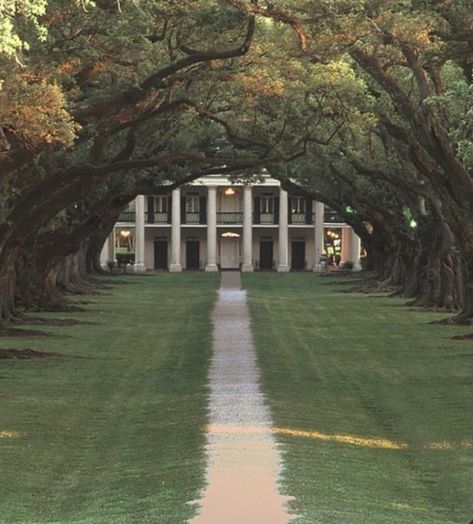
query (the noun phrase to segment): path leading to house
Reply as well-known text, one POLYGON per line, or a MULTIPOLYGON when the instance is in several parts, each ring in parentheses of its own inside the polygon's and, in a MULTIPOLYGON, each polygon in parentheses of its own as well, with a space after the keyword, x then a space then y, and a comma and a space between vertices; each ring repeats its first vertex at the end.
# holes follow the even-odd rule
POLYGON ((259 386, 260 379, 252 337, 245 291, 241 290, 240 272, 223 272, 218 302, 213 313, 214 332, 213 347, 214 352, 210 372, 210 413, 207 450, 208 457, 207 488, 201 501, 201 514, 192 520, 192 524, 240 524, 246 522, 254 524, 280 524, 289 522, 290 518, 285 509, 286 498, 278 493, 278 481, 281 458, 272 433, 272 421, 259 386))

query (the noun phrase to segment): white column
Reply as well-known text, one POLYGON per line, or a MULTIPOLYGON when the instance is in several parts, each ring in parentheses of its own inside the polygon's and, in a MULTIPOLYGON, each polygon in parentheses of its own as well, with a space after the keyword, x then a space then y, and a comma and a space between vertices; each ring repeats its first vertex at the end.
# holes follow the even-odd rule
POLYGON ((351 260, 351 237, 352 235, 350 226, 344 226, 342 229, 342 234, 341 243, 342 241, 341 250, 341 262, 344 263, 351 260))
POLYGON ((109 270, 110 266, 108 265, 116 263, 115 256, 115 228, 113 228, 111 232, 105 241, 101 251, 100 257, 101 267, 105 270, 109 270))
POLYGON ((252 259, 252 186, 244 186, 243 215, 243 257, 242 272, 252 272, 254 269, 252 259))
POLYGON ((171 263, 169 269, 170 272, 178 272, 182 271, 182 268, 180 260, 181 244, 181 205, 180 188, 172 190, 172 203, 171 226, 171 263))
POLYGON ((279 272, 286 272, 290 271, 288 260, 289 260, 288 253, 288 192, 280 188, 279 215, 279 255, 277 270, 279 272))
POLYGON ((217 188, 213 186, 208 187, 207 204, 207 262, 205 267, 205 271, 210 272, 218 271, 218 267, 216 263, 217 247, 217 188))
POLYGON ((320 202, 315 202, 315 214, 314 235, 315 257, 313 271, 318 272, 322 271, 323 267, 321 264, 321 259, 324 252, 324 204, 320 202))
POLYGON ((108 255, 109 253, 109 245, 110 241, 109 237, 107 237, 102 248, 100 255, 100 265, 103 270, 107 270, 109 269, 108 265, 109 259, 108 255))
POLYGON ((360 271, 361 269, 360 259, 361 249, 361 241, 360 237, 356 234, 352 228, 350 228, 351 234, 351 260, 353 263, 353 271, 360 271))
POLYGON ((146 272, 146 268, 144 263, 145 245, 145 195, 137 195, 135 202, 135 256, 134 271, 138 273, 146 272))

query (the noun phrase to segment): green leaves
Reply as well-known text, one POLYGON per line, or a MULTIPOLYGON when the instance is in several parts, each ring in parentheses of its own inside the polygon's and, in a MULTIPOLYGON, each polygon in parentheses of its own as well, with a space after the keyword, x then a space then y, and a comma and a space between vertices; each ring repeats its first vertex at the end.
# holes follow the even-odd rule
POLYGON ((4 55, 10 58, 15 57, 19 51, 29 49, 34 38, 44 41, 47 33, 46 28, 40 21, 40 17, 45 14, 47 5, 47 0, 3 0, 0 4, 0 55, 4 55))

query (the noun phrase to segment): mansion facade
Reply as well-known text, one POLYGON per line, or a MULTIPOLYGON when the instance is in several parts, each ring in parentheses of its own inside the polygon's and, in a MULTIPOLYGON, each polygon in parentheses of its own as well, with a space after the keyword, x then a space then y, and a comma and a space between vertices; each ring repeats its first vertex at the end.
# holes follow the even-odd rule
POLYGON ((230 269, 245 271, 270 270, 285 272, 292 270, 306 270, 321 271, 327 259, 339 266, 351 261, 354 270, 360 269, 360 238, 334 212, 324 209, 324 204, 284 191, 277 180, 265 175, 255 185, 232 184, 226 176, 207 176, 162 195, 139 195, 122 215, 104 245, 101 256, 102 267, 111 267, 115 264, 132 266, 135 272, 166 270, 177 272, 189 269, 211 271, 230 269))

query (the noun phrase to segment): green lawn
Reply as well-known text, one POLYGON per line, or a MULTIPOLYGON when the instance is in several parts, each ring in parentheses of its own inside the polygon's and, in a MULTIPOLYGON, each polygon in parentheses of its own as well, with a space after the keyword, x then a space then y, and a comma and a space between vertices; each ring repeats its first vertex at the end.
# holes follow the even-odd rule
POLYGON ((52 318, 73 318, 90 321, 96 324, 39 328, 54 333, 54 337, 0 338, 0 348, 28 348, 59 353, 60 357, 47 360, 0 360, 0 522, 5 524, 26 523, 160 523, 173 524, 185 521, 194 514, 194 508, 185 503, 199 497, 205 475, 204 430, 207 418, 207 373, 211 352, 211 332, 210 313, 216 298, 217 275, 189 274, 118 278, 122 283, 104 295, 88 297, 96 303, 85 306, 91 311, 86 313, 43 315, 52 318))
POLYGON ((408 311, 402 301, 381 296, 342 293, 344 286, 337 280, 306 274, 245 274, 244 285, 249 291, 251 313, 264 391, 273 414, 284 456, 282 486, 285 493, 294 497, 291 509, 300 515, 298 523, 347 524, 467 524, 473 516, 473 387, 473 348, 471 342, 450 340, 451 335, 469 332, 468 328, 429 325, 429 320, 442 318, 441 314, 408 311))

